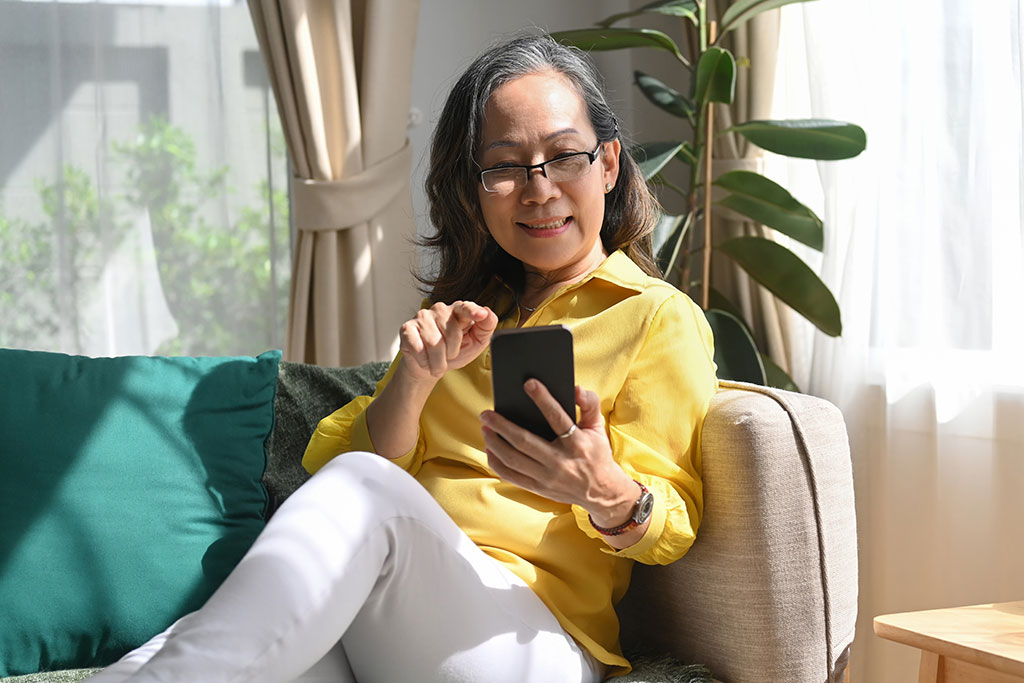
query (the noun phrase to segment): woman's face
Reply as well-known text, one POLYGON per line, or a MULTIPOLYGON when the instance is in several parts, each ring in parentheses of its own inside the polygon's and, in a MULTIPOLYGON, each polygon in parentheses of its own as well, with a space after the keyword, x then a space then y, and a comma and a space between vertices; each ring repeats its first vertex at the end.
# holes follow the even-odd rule
MULTIPOLYGON (((540 273, 556 281, 571 280, 593 270, 606 256, 600 237, 604 213, 605 185, 616 183, 620 143, 616 140, 600 145, 603 149, 586 174, 572 181, 552 182, 537 169, 531 169, 526 185, 508 192, 489 192, 478 182, 478 195, 483 217, 490 234, 505 251, 522 262, 528 271, 540 273)), ((507 165, 533 165, 575 152, 593 152, 598 146, 597 136, 589 121, 583 101, 566 78, 552 70, 519 77, 496 89, 485 106, 481 142, 476 161, 482 170, 507 165)))

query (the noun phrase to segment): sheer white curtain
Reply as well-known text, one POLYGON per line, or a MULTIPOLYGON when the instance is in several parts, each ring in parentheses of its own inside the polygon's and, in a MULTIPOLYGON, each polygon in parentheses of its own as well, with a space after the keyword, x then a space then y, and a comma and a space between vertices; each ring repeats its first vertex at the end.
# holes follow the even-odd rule
POLYGON ((860 616, 851 669, 854 682, 881 683, 914 680, 920 656, 910 648, 880 640, 872 632, 871 619, 878 614, 1024 598, 1024 316, 1024 82, 1021 47, 1024 19, 1020 0, 918 2, 914 0, 833 0, 784 7, 775 109, 777 117, 826 117, 854 121, 867 129, 869 150, 855 160, 829 163, 772 161, 769 170, 800 198, 820 211, 826 227, 826 248, 819 270, 839 300, 844 320, 843 337, 833 340, 806 329, 801 341, 806 363, 795 379, 807 390, 838 403, 848 422, 854 466, 860 545, 860 616))
POLYGON ((100 355, 151 354, 250 354, 283 346, 290 264, 285 146, 247 6, 230 0, 152 0, 140 3, 0 0, 0 346, 100 355))

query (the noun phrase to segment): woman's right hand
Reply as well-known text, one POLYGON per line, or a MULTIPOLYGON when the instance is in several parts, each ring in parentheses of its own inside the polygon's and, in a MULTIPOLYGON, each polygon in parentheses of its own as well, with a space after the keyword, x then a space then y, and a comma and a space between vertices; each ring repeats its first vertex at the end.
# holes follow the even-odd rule
POLYGON ((402 325, 400 331, 400 347, 403 357, 403 368, 413 380, 436 382, 449 370, 462 368, 477 358, 487 345, 498 323, 497 317, 490 308, 467 301, 457 301, 452 304, 436 303, 429 308, 419 310, 415 317, 402 325))
POLYGON ((463 367, 475 359, 488 344, 498 322, 497 317, 490 309, 471 302, 457 301, 450 305, 439 303, 417 312, 416 316, 400 327, 401 362, 391 380, 367 408, 366 421, 370 438, 377 453, 388 458, 397 458, 410 451, 417 443, 420 415, 436 383, 449 370, 463 367))

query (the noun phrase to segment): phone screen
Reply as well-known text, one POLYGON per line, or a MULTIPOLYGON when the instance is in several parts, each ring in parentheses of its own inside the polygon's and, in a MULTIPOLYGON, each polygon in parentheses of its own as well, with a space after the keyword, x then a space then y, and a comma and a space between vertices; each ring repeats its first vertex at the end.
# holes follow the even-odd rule
POLYGON ((503 330, 495 332, 491 339, 492 375, 495 411, 517 424, 548 440, 554 439, 556 435, 539 409, 522 387, 529 378, 537 379, 545 386, 574 422, 576 417, 572 334, 564 325, 554 325, 503 330))

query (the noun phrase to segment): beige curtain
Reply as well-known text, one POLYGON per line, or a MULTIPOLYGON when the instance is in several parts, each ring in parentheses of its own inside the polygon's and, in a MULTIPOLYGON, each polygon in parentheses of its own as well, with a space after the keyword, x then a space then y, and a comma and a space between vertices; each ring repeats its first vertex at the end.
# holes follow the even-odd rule
MULTIPOLYGON (((720 132, 739 122, 770 117, 779 43, 779 10, 773 10, 761 14, 730 33, 727 38, 728 46, 738 58, 747 57, 751 66, 737 68, 736 93, 733 106, 717 105, 715 112, 715 131, 720 132)), ((791 374, 793 355, 791 328, 794 313, 766 290, 751 280, 743 271, 724 255, 716 255, 712 267, 712 285, 736 303, 752 326, 752 330, 759 347, 786 372, 791 374)), ((720 137, 714 142, 712 172, 714 177, 731 170, 746 170, 763 173, 763 152, 734 132, 720 137)), ((741 235, 755 235, 770 238, 770 230, 722 207, 716 207, 711 221, 715 243, 741 235)), ((720 16, 731 2, 718 0, 716 16, 720 16)))
POLYGON ((414 222, 409 182, 411 154, 406 132, 410 104, 414 46, 418 15, 418 0, 249 0, 250 10, 277 103, 293 167, 292 212, 296 235, 285 358, 327 366, 353 365, 394 355, 398 328, 419 301, 410 276, 414 253, 414 222))

